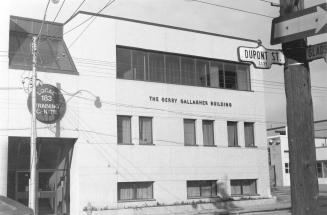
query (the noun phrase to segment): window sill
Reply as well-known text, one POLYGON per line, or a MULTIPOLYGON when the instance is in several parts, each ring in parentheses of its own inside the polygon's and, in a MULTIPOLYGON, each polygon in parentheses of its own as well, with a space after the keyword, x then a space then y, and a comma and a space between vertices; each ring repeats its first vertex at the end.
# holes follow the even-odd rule
POLYGON ((116 145, 134 145, 136 144, 130 143, 119 143, 116 145))
POLYGON ((191 147, 197 147, 200 146, 196 144, 194 145, 188 145, 184 144, 184 146, 191 147))
POLYGON ((205 147, 217 147, 217 145, 202 145, 205 147))
POLYGON ((218 194, 217 196, 206 197, 202 196, 204 197, 201 196, 197 197, 187 197, 187 199, 202 199, 215 198, 219 198, 218 194))
POLYGON ((134 199, 132 200, 119 200, 116 202, 121 203, 133 202, 137 202, 152 201, 157 201, 154 199, 134 199))
POLYGON ((250 196, 248 197, 261 196, 259 194, 231 194, 231 197, 247 197, 250 196))
POLYGON ((241 148, 241 146, 239 145, 235 146, 229 146, 227 147, 234 148, 241 148))
POLYGON ((146 145, 149 146, 155 146, 155 144, 151 143, 152 144, 139 143, 139 145, 146 146, 146 145))
POLYGON ((258 146, 254 146, 256 145, 252 146, 245 146, 245 148, 258 148, 258 146))

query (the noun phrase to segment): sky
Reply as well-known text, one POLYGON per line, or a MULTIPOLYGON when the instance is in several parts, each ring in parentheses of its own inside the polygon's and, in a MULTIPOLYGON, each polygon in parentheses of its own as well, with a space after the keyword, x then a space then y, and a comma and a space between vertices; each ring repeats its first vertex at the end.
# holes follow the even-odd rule
MULTIPOLYGON (((279 3, 279 0, 167 0, 61 0, 58 4, 50 3, 46 18, 47 21, 65 22, 74 12, 83 1, 85 1, 79 10, 93 12, 97 12, 109 2, 113 2, 101 13, 109 15, 118 16, 146 21, 205 31, 257 40, 260 39, 266 48, 277 49, 281 49, 280 45, 271 46, 270 42, 271 22, 273 18, 279 16, 279 8, 271 6, 269 2, 279 3)), ((286 103, 284 87, 283 66, 273 65, 271 69, 262 71, 264 75, 266 112, 267 128, 286 125, 286 103)), ((314 120, 320 120, 327 119, 327 63, 321 58, 310 63, 312 94, 314 109, 314 120)), ((47 0, 7 0, 10 5, 10 14, 20 16, 38 19, 42 19, 47 2, 47 0)), ((308 44, 314 44, 326 41, 327 34, 308 38, 308 44)), ((304 0, 305 8, 317 5, 322 3, 326 3, 326 0, 304 0)))

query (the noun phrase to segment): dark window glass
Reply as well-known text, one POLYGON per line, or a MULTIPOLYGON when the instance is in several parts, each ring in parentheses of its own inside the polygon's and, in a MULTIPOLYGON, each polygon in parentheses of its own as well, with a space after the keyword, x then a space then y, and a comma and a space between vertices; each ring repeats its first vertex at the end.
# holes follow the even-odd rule
POLYGON ((196 121, 192 119, 184 119, 184 144, 187 145, 196 145, 196 140, 195 127, 195 123, 196 121))
POLYGON ((139 144, 153 144, 152 131, 152 118, 150 117, 139 117, 139 144))
POLYGON ((135 50, 133 50, 132 53, 132 65, 134 76, 133 74, 134 79, 139 80, 148 80, 147 73, 147 56, 146 52, 135 50))
POLYGON ((249 67, 247 66, 241 65, 237 65, 237 85, 239 90, 250 90, 250 74, 249 67))
POLYGON ((181 60, 181 83, 187 85, 195 85, 195 68, 194 59, 192 58, 186 57, 182 57, 181 60))
POLYGON ((230 122, 227 122, 228 138, 228 145, 229 147, 233 147, 238 146, 238 135, 237 126, 237 122, 233 122, 229 121, 230 122))
POLYGON ((216 197, 217 195, 217 184, 215 180, 203 180, 201 181, 187 181, 187 197, 190 198, 201 198, 216 197))
POLYGON ((196 60, 196 85, 201 86, 210 86, 210 80, 209 65, 209 61, 201 60, 196 60))
POLYGON ((253 195, 257 194, 257 188, 256 179, 242 179, 240 180, 232 180, 230 181, 231 185, 231 195, 253 195))
POLYGON ((163 54, 153 53, 149 53, 149 80, 151 81, 164 83, 165 82, 164 71, 164 56, 163 54))
POLYGON ((245 122, 244 124, 244 128, 245 142, 245 147, 253 147, 255 145, 254 142, 254 123, 249 122, 245 122))
POLYGON ((203 144, 207 146, 213 146, 214 144, 214 121, 208 120, 204 120, 202 121, 203 135, 203 144))
MULTIPOLYGON (((224 71, 222 69, 222 63, 214 62, 216 61, 211 61, 210 63, 209 70, 209 74, 207 74, 207 86, 218 88, 220 87, 219 83, 220 79, 219 74, 220 71, 224 71)), ((223 78, 222 76, 221 79, 223 78)))
POLYGON ((175 55, 166 55, 166 81, 167 83, 178 84, 180 83, 180 57, 175 55))
POLYGON ((227 88, 232 89, 237 89, 237 80, 236 65, 226 63, 225 65, 224 63, 224 70, 225 86, 223 87, 227 88))
POLYGON ((285 163, 284 166, 285 164, 285 173, 291 173, 288 171, 290 171, 289 167, 289 163, 285 163))
POLYGON ((133 72, 131 66, 131 58, 132 60, 131 54, 131 50, 123 48, 117 48, 117 70, 117 76, 118 78, 129 79, 133 79, 133 72))
POLYGON ((117 116, 117 138, 118 144, 132 144, 131 131, 131 117, 129 116, 117 116))
POLYGON ((323 167, 322 162, 319 162, 318 160, 317 165, 317 174, 318 178, 322 178, 323 176, 323 170, 322 165, 323 167))
POLYGON ((118 190, 118 200, 122 201, 139 200, 148 200, 153 199, 153 182, 118 182, 117 188, 118 190))

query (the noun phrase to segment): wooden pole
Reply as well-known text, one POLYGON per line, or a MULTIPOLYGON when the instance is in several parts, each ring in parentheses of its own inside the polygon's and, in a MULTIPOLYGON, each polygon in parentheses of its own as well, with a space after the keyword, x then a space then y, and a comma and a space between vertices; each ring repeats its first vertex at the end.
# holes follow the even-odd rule
MULTIPOLYGON (((310 71, 308 63, 306 59, 306 51, 307 43, 306 39, 303 39, 281 44, 286 60, 284 71, 285 91, 286 93, 288 136, 290 169, 291 191, 292 215, 318 215, 318 183, 316 171, 316 155, 314 139, 313 110, 311 91, 310 71)), ((290 14, 296 11, 303 10, 304 6, 304 0, 280 0, 280 16, 290 14)))

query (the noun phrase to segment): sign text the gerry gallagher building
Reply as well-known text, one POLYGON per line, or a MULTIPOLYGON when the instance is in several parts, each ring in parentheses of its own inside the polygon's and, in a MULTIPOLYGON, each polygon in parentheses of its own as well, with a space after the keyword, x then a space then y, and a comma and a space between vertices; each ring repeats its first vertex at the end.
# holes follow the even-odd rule
POLYGON ((183 104, 198 105, 209 106, 228 107, 232 107, 232 103, 231 102, 221 101, 206 100, 196 99, 186 99, 182 98, 178 99, 173 97, 163 97, 149 96, 149 100, 152 102, 172 103, 178 104, 176 103, 183 104))

